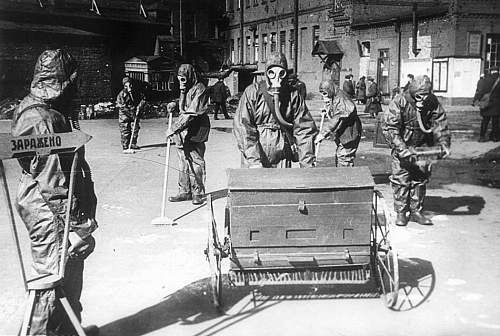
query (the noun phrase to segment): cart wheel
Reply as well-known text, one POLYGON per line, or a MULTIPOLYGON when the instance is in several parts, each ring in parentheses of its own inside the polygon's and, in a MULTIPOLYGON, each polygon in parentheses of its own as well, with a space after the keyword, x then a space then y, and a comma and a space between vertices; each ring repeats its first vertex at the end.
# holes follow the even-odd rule
POLYGON ((210 218, 208 229, 208 241, 206 253, 210 268, 211 276, 211 283, 210 281, 211 288, 212 304, 218 309, 222 309, 222 285, 221 262, 221 245, 218 238, 217 227, 213 213, 212 200, 210 193, 207 197, 207 202, 210 218))
POLYGON ((396 252, 390 249, 386 250, 379 249, 377 252, 377 259, 376 264, 380 288, 385 303, 388 308, 393 308, 397 302, 399 287, 399 272, 398 257, 396 252))

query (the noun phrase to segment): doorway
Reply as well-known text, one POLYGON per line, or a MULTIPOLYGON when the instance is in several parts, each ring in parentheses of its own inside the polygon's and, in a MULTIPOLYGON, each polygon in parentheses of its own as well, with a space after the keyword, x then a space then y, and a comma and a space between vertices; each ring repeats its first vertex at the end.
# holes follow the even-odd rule
POLYGON ((389 80, 389 70, 390 66, 389 49, 379 49, 379 55, 377 65, 377 81, 378 87, 382 95, 390 95, 389 80))

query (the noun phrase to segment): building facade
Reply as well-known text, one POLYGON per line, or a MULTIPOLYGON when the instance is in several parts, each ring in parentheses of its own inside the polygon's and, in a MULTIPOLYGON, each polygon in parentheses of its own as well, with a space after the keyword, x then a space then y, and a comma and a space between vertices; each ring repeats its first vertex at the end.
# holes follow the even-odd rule
POLYGON ((261 69, 269 52, 276 50, 283 51, 293 65, 294 29, 298 26, 298 58, 297 74, 306 84, 310 92, 316 92, 320 80, 331 77, 341 85, 346 74, 352 74, 355 80, 362 76, 374 77, 384 95, 390 96, 392 89, 406 85, 408 74, 418 75, 425 74, 431 77, 436 94, 446 103, 454 104, 471 103, 477 81, 482 73, 492 66, 500 64, 499 46, 500 34, 500 0, 421 0, 417 2, 408 0, 321 0, 299 1, 298 24, 294 24, 294 0, 226 0, 226 8, 229 21, 227 36, 227 56, 234 64, 253 64, 257 69, 261 69))
POLYGON ((228 23, 225 35, 227 45, 226 50, 226 57, 232 65, 246 65, 246 71, 238 71, 233 73, 228 80, 232 92, 243 91, 246 86, 252 82, 253 77, 252 72, 263 70, 266 61, 271 52, 280 51, 286 55, 290 68, 294 68, 294 63, 298 65, 296 70, 301 80, 305 82, 309 90, 316 91, 322 76, 322 67, 321 60, 312 54, 314 44, 328 30, 329 13, 332 8, 332 1, 318 0, 299 1, 289 0, 226 0, 226 15, 228 23), (298 43, 297 48, 297 62, 294 58, 295 32, 297 28, 298 43), (298 6, 298 14, 294 11, 296 2, 298 6), (298 25, 294 21, 296 13, 298 18, 298 25))

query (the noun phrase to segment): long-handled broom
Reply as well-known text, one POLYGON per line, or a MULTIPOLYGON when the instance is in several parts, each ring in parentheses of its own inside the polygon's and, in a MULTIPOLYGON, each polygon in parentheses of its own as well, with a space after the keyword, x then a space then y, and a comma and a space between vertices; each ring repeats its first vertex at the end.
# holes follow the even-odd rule
MULTIPOLYGON (((170 138, 168 138, 167 143, 165 161, 164 179, 163 184, 162 204, 161 211, 161 216, 153 219, 152 221, 152 225, 173 225, 175 221, 170 218, 165 216, 167 189, 168 180, 169 162, 170 149, 171 143, 170 138)), ((167 133, 170 132, 172 123, 172 113, 169 113, 168 128, 167 133)))
POLYGON ((131 148, 137 122, 138 117, 138 113, 136 113, 136 116, 135 116, 130 139, 128 149, 124 150, 123 153, 126 154, 133 154, 136 152, 135 150, 131 148))

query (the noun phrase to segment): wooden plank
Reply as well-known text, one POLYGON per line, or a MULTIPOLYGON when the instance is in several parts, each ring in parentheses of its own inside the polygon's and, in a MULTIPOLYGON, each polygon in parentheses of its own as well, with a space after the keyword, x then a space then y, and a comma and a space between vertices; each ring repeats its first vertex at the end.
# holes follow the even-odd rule
POLYGON ((344 188, 353 188, 374 187, 374 182, 368 167, 318 167, 309 169, 296 168, 282 169, 228 169, 228 190, 281 190, 286 189, 290 190, 301 189, 321 189, 344 188))
POLYGON ((372 202, 373 192, 373 188, 363 188, 361 189, 348 189, 326 190, 317 190, 309 189, 293 191, 287 190, 277 191, 271 191, 267 190, 263 191, 231 191, 229 195, 232 206, 256 205, 289 204, 299 204, 300 201, 304 201, 308 204, 319 203, 351 203, 372 202))
POLYGON ((290 246, 368 244, 370 240, 371 216, 371 204, 313 204, 306 207, 308 213, 302 213, 297 210, 297 206, 286 205, 233 207, 231 213, 231 239, 234 246, 290 246))

